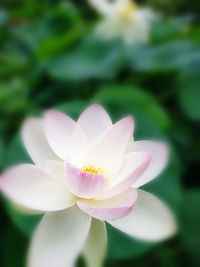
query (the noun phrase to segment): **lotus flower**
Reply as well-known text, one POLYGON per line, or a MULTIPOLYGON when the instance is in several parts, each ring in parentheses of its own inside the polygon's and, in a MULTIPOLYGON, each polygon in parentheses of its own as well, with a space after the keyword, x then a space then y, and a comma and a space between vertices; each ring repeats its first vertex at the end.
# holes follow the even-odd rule
POLYGON ((86 109, 76 122, 63 113, 53 110, 48 110, 42 119, 30 118, 25 122, 22 128, 22 135, 25 146, 34 164, 23 164, 7 170, 1 177, 1 188, 4 195, 17 204, 32 211, 44 212, 44 215, 33 236, 28 257, 27 267, 70 267, 74 266, 77 258, 81 253, 85 256, 88 266, 93 267, 101 266, 106 248, 106 222, 116 228, 132 237, 150 241, 158 241, 170 237, 176 231, 176 223, 170 210, 156 197, 137 188, 157 177, 165 166, 167 161, 167 148, 165 144, 153 141, 133 141, 133 135, 134 125, 133 118, 129 116, 113 124, 108 114, 100 105, 94 104, 86 109))
POLYGON ((103 20, 97 25, 97 34, 105 39, 120 38, 125 41, 125 43, 131 44, 137 42, 146 42, 149 40, 149 36, 151 24, 151 22, 157 18, 157 15, 153 11, 148 8, 142 8, 138 7, 136 3, 130 0, 116 0, 112 1, 106 0, 89 0, 89 3, 103 16, 103 20))

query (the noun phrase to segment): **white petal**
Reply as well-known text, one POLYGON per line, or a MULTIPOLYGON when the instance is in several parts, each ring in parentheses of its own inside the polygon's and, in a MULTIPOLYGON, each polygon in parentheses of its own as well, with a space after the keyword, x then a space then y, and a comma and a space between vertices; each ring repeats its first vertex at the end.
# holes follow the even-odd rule
POLYGON ((45 172, 39 167, 29 164, 23 164, 25 165, 20 165, 9 170, 3 174, 1 180, 1 184, 2 192, 9 198, 13 201, 22 206, 28 208, 36 210, 47 211, 61 210, 69 207, 75 204, 75 200, 73 196, 63 184, 58 182, 45 172))
POLYGON ((74 207, 63 211, 48 213, 44 216, 34 234, 29 252, 28 263, 28 267, 75 267, 75 262, 81 251, 88 235, 89 230, 91 222, 91 218, 82 212, 76 207, 74 207))
POLYGON ((140 42, 144 43, 148 42, 149 38, 149 24, 144 22, 136 21, 134 17, 134 21, 129 25, 125 28, 121 34, 124 40, 127 44, 131 44, 140 42))
POLYGON ((98 36, 104 39, 109 40, 113 38, 119 37, 118 36, 119 34, 118 23, 115 19, 108 17, 99 22, 95 30, 95 31, 97 35, 98 36))
POLYGON ((88 163, 97 167, 108 173, 111 177, 116 174, 119 169, 120 169, 125 151, 133 133, 133 120, 130 116, 121 120, 115 124, 102 136, 98 139, 96 141, 89 149, 88 156, 88 163))
POLYGON ((152 180, 160 174, 166 166, 166 165, 168 161, 168 148, 166 144, 160 142, 152 141, 138 141, 133 143, 132 150, 137 151, 141 151, 149 153, 151 157, 151 161, 148 167, 142 176, 138 179, 134 185, 134 188, 139 187, 147 183, 152 180))
POLYGON ((26 120, 22 128, 22 135, 23 141, 27 151, 29 154, 34 163, 38 165, 43 165, 44 161, 47 160, 60 160, 57 156, 52 150, 49 144, 48 143, 44 132, 43 123, 42 119, 31 118, 26 120))
POLYGON ((90 215, 90 216, 103 221, 110 220, 114 220, 118 218, 122 218, 122 217, 127 215, 132 209, 136 201, 137 197, 137 192, 135 189, 131 188, 130 189, 112 198, 104 200, 90 200, 80 199, 77 201, 77 205, 85 212, 90 215))
POLYGON ((131 0, 116 0, 114 1, 118 4, 127 4, 131 2, 131 0))
POLYGON ((132 0, 115 0, 115 1, 116 6, 123 7, 121 6, 128 5, 130 3, 132 3, 132 0))
POLYGON ((176 231, 176 224, 175 219, 172 213, 168 207, 156 197, 143 191, 139 191, 138 198, 135 205, 134 209, 129 213, 129 215, 121 219, 108 222, 113 226, 125 233, 133 237, 144 240, 149 241, 159 241, 171 237, 176 231))
POLYGON ((77 122, 80 125, 88 139, 88 140, 91 144, 93 142, 108 129, 113 125, 111 120, 109 116, 102 106, 101 106, 98 104, 94 104, 90 106, 82 113, 77 122))
POLYGON ((56 181, 63 184, 63 186, 65 186, 67 185, 65 177, 65 167, 64 169, 65 163, 63 161, 49 160, 44 162, 43 169, 45 169, 45 173, 46 172, 56 181))
POLYGON ((105 257, 107 244, 107 236, 106 227, 105 223, 100 221, 93 218, 92 221, 90 231, 85 245, 83 251, 83 255, 85 259, 87 266, 88 267, 102 267, 103 265, 103 261, 105 257))
POLYGON ((113 14, 114 10, 113 9, 113 4, 108 0, 88 0, 91 5, 100 13, 104 15, 108 15, 108 16, 112 14, 113 14))
POLYGON ((54 110, 50 110, 46 112, 44 121, 45 125, 45 132, 49 143, 52 148, 59 157, 66 160, 67 159, 71 156, 71 157, 78 154, 79 156, 85 150, 88 144, 85 135, 84 135, 82 130, 78 124, 69 117, 63 113, 54 110))

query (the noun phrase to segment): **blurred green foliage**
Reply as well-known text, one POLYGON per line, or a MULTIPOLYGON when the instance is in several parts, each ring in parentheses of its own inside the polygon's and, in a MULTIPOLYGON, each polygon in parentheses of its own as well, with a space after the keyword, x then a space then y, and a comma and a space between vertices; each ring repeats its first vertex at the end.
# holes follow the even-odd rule
MULTIPOLYGON (((200 262, 199 250, 200 246, 200 219, 198 209, 200 198, 198 174, 200 154, 199 125, 200 111, 200 32, 198 12, 200 8, 200 3, 183 0, 159 0, 139 1, 143 4, 148 4, 157 9, 163 16, 159 22, 153 25, 151 33, 151 42, 145 44, 125 46, 120 39, 106 42, 94 36, 93 29, 99 18, 86 1, 22 1, 9 0, 0 2, 0 169, 4 170, 10 166, 30 160, 22 145, 19 132, 22 121, 27 115, 39 115, 47 107, 54 107, 67 113, 76 119, 82 110, 91 103, 98 102, 106 106, 114 121, 128 114, 134 116, 136 123, 135 139, 161 139, 167 141, 171 149, 170 164, 160 177, 143 188, 152 192, 167 202, 176 215, 180 226, 179 232, 175 238, 162 244, 151 244, 131 239, 108 226, 108 236, 109 242, 106 265, 112 267, 137 265, 138 267, 151 266, 167 267, 198 266, 200 262)), ((1 203, 0 226, 3 230, 0 242, 1 258, 0 267, 23 267, 29 237, 40 219, 40 215, 24 215, 10 203, 2 199, 1 203)), ((83 266, 82 260, 78 266, 83 266)))

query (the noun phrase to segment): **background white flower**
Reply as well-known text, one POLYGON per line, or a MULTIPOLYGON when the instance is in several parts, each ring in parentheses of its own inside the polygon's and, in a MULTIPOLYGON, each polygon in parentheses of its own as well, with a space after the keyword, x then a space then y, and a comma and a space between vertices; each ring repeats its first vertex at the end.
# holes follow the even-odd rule
POLYGON ((112 1, 106 0, 89 0, 89 2, 103 17, 102 21, 98 24, 97 29, 97 34, 104 38, 109 39, 121 37, 125 42, 125 43, 146 42, 149 40, 150 29, 151 27, 151 23, 157 16, 151 9, 147 8, 140 8, 134 1, 128 0, 116 0, 112 1))
POLYGON ((23 164, 6 171, 1 177, 1 188, 4 194, 13 201, 22 206, 29 209, 44 212, 45 214, 34 234, 29 252, 28 267, 73 267, 78 256, 83 253, 89 267, 97 267, 101 266, 106 249, 107 238, 106 234, 105 221, 130 236, 149 241, 158 241, 169 237, 175 233, 176 229, 175 220, 170 210, 157 198, 137 188, 150 181, 160 174, 166 164, 168 156, 166 145, 158 142, 150 141, 133 141, 134 122, 130 116, 123 119, 114 124, 104 109, 100 105, 96 104, 86 109, 76 122, 66 115, 57 111, 51 110, 46 112, 43 119, 32 118, 27 120, 24 124, 22 131, 23 140, 26 148, 35 165, 23 164))

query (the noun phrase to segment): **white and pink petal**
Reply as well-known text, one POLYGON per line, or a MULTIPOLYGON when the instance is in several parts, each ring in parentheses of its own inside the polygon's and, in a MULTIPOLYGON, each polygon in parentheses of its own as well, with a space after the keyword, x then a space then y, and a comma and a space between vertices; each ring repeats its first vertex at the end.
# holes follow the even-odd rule
POLYGON ((168 238, 174 235, 177 229, 176 221, 171 210, 160 200, 156 197, 150 194, 143 191, 138 191, 138 198, 135 205, 134 209, 130 212, 128 216, 125 217, 118 220, 110 221, 109 222, 112 226, 132 237, 143 240, 148 241, 160 241, 168 238))
POLYGON ((112 198, 104 200, 92 200, 78 199, 77 204, 81 210, 82 210, 92 217, 93 217, 102 221, 119 219, 125 216, 130 213, 131 209, 132 210, 137 198, 137 191, 132 188, 112 198))
POLYGON ((145 171, 147 168, 150 162, 151 158, 149 154, 145 152, 134 152, 127 154, 125 158, 124 163, 121 170, 117 176, 109 181, 107 186, 107 190, 106 190, 101 194, 99 194, 98 199, 106 199, 114 196, 121 193, 131 187, 140 177, 145 171))
POLYGON ((63 183, 61 183, 52 178, 48 173, 44 172, 41 168, 34 165, 28 164, 24 164, 13 168, 7 171, 2 175, 1 180, 1 187, 2 193, 12 201, 25 208, 42 211, 50 211, 61 210, 69 207, 74 205, 76 200, 74 196, 68 191, 67 186, 63 186, 63 183))
POLYGON ((134 185, 135 188, 139 187, 149 182, 158 176, 163 170, 166 166, 168 161, 169 152, 168 150, 168 146, 164 143, 159 142, 155 141, 137 141, 132 144, 132 151, 141 151, 149 153, 151 157, 151 161, 148 167, 141 177, 136 182, 134 185))
POLYGON ((69 190, 74 194, 82 198, 94 198, 103 191, 105 180, 103 175, 101 174, 95 174, 87 172, 85 172, 77 167, 67 162, 65 171, 66 175, 66 180, 69 190))

